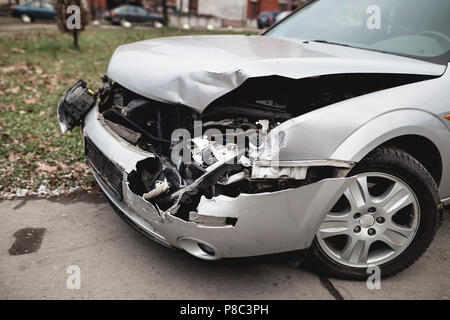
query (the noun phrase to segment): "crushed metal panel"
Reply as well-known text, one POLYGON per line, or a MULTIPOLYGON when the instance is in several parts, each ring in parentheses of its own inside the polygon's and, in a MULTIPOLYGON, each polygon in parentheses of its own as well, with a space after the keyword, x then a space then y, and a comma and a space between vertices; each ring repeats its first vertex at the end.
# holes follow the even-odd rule
MULTIPOLYGON (((185 222, 178 219, 173 219, 169 226, 176 225, 180 232, 188 236, 200 238, 215 246, 222 252, 224 257, 251 256, 286 251, 303 249, 309 247, 324 217, 337 201, 340 196, 353 180, 353 178, 340 178, 336 179, 327 179, 303 187, 270 193, 252 194, 242 194, 235 198, 224 196, 219 196, 212 199, 205 199, 198 205, 198 213, 203 215, 227 217, 235 215, 238 219, 234 228, 229 226, 224 228, 199 226, 195 223, 185 222)), ((165 225, 161 225, 160 233, 165 234, 165 225)))
POLYGON ((145 97, 162 102, 187 105, 199 112, 203 111, 211 102, 240 86, 246 79, 275 75, 295 79, 334 74, 367 73, 418 74, 440 76, 446 71, 444 66, 392 55, 354 48, 348 48, 314 43, 306 45, 296 40, 280 39, 264 36, 230 35, 232 36, 198 36, 174 37, 142 41, 121 46, 114 52, 108 67, 108 76, 126 88, 145 97))

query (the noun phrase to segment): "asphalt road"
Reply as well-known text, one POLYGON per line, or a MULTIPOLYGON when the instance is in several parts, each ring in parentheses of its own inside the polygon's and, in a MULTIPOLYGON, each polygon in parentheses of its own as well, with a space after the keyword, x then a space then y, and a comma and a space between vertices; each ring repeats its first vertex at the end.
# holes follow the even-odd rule
MULTIPOLYGON (((321 278, 304 268, 295 268, 285 261, 275 262, 271 258, 217 263, 200 262, 180 251, 174 251, 160 246, 143 237, 123 222, 110 207, 101 195, 78 194, 72 197, 53 200, 36 199, 22 200, 5 200, 0 202, 0 299, 341 299, 450 299, 450 219, 446 219, 430 249, 415 265, 397 276, 381 281, 381 289, 369 290, 364 282, 355 282, 321 278), (66 281, 76 273, 71 265, 80 271, 80 289, 68 289, 66 281)), ((76 286, 77 282, 69 282, 69 287, 76 286)))

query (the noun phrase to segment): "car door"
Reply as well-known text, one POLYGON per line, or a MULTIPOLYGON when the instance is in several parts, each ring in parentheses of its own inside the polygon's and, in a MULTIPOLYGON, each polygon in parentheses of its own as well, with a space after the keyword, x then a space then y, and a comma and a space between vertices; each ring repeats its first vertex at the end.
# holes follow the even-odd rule
POLYGON ((143 8, 139 7, 135 7, 136 20, 138 20, 135 22, 145 22, 149 20, 148 11, 143 8))
POLYGON ((42 14, 43 18, 41 19, 49 20, 53 20, 55 16, 55 11, 53 5, 50 3, 45 1, 43 2, 42 3, 42 14))
POLYGON ((29 15, 31 19, 42 19, 43 15, 43 14, 40 1, 35 1, 31 2, 28 8, 27 12, 23 12, 29 15))
POLYGON ((136 22, 136 17, 135 13, 134 6, 127 6, 126 16, 126 20, 130 22, 136 22))

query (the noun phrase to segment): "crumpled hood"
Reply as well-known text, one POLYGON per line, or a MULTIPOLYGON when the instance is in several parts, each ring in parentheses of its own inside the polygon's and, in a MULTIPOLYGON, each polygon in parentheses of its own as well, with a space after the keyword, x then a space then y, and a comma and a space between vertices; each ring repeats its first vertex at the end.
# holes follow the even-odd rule
POLYGON ((353 73, 380 73, 413 74, 439 76, 445 72, 445 66, 393 55, 346 47, 313 42, 305 43, 298 41, 261 36, 226 35, 224 36, 193 36, 175 37, 147 40, 120 46, 112 56, 108 69, 108 76, 126 88, 148 98, 163 102, 188 105, 200 113, 213 101, 238 87, 248 78, 276 75, 296 79, 323 75, 353 73))

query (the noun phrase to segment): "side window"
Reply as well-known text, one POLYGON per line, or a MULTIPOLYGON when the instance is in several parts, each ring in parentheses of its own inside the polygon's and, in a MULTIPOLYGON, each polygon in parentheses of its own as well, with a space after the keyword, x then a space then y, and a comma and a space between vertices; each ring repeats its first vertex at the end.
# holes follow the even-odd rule
POLYGON ((54 10, 54 9, 53 5, 48 2, 43 2, 43 8, 50 10, 54 10))
POLYGON ((130 6, 126 6, 125 8, 126 8, 124 13, 129 15, 133 15, 134 13, 134 8, 130 6))
POLYGON ((124 7, 120 7, 113 10, 115 13, 120 14, 127 14, 128 6, 122 6, 124 7))
POLYGON ((147 12, 144 8, 136 7, 136 11, 138 12, 135 12, 139 15, 145 16, 147 13, 147 12))
POLYGON ((128 9, 128 14, 135 15, 137 14, 137 8, 133 6, 130 6, 128 9))

